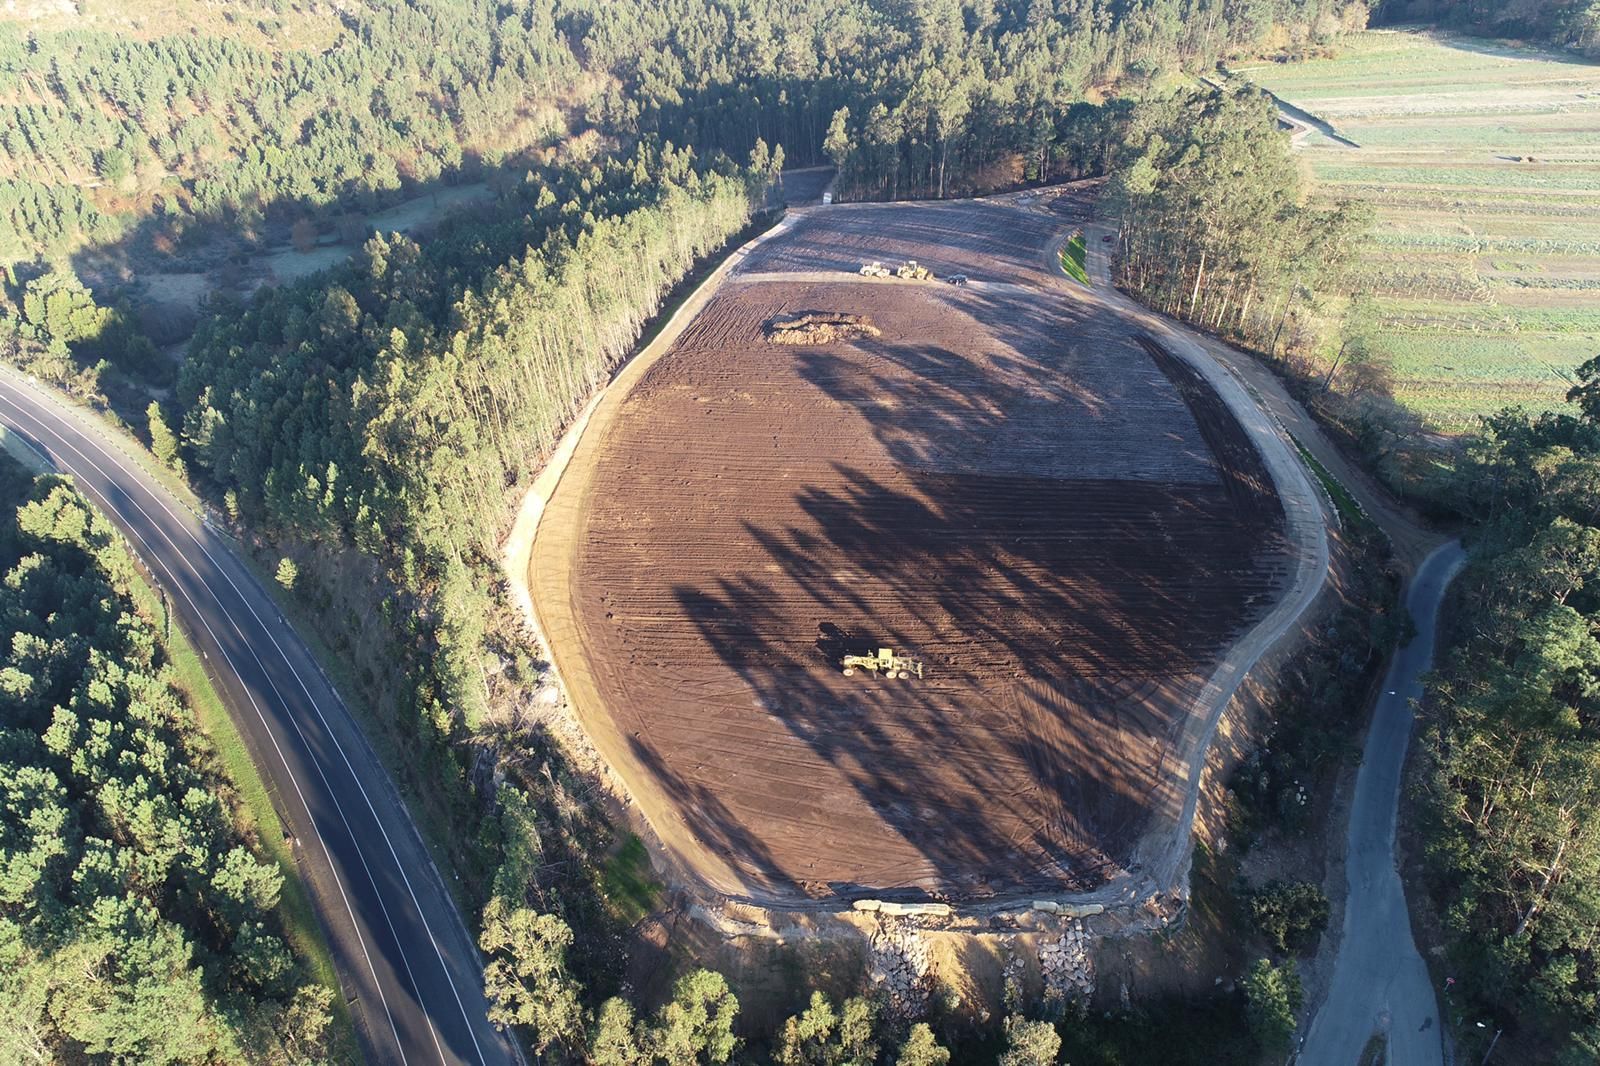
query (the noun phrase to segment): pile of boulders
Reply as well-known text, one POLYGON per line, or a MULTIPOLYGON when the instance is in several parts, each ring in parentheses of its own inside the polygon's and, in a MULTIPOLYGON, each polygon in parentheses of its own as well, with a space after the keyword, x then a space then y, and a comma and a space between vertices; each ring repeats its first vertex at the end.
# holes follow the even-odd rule
POLYGON ((1060 938, 1042 940, 1039 947, 1039 959, 1044 988, 1044 997, 1047 1002, 1057 1002, 1069 999, 1087 999, 1094 990, 1093 968, 1089 953, 1089 941, 1082 922, 1068 922, 1060 938))
POLYGON ((884 1012, 895 1019, 916 1019, 925 1014, 932 983, 930 948, 913 924, 884 918, 871 937, 871 980, 880 992, 884 1012))

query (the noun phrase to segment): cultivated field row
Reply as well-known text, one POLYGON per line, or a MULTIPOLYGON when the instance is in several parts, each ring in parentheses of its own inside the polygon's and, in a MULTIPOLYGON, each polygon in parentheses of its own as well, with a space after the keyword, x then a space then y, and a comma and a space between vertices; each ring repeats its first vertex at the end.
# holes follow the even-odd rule
POLYGON ((1303 145, 1324 196, 1358 198, 1374 204, 1379 216, 1362 272, 1379 305, 1385 332, 1377 352, 1395 396, 1439 427, 1453 431, 1510 402, 1540 408, 1561 404, 1572 367, 1600 351, 1600 187, 1600 65, 1531 50, 1441 35, 1387 31, 1358 35, 1334 58, 1295 64, 1269 64, 1236 71, 1323 120, 1360 147, 1353 150, 1313 131, 1303 145))

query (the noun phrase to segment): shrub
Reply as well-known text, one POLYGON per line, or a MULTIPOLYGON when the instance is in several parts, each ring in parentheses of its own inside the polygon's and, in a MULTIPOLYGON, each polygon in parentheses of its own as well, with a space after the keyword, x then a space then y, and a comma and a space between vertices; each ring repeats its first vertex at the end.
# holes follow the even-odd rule
POLYGON ((1250 893, 1248 899, 1250 912, 1256 928, 1272 947, 1283 954, 1300 954, 1310 949, 1326 928, 1329 917, 1329 901, 1319 886, 1309 882, 1292 882, 1274 881, 1250 893))
POLYGON ((1291 965, 1280 969, 1267 959, 1260 959, 1253 965, 1242 983, 1246 998, 1246 1014, 1252 1033, 1265 1052, 1279 1053, 1287 1050, 1297 1024, 1296 1016, 1303 1004, 1303 994, 1298 974, 1291 965))

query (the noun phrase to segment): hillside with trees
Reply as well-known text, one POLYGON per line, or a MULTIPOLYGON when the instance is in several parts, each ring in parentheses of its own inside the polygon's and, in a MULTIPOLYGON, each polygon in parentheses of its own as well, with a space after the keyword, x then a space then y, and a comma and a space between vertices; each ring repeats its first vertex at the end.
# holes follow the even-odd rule
POLYGON ((1065 114, 1090 86, 1127 78, 1145 82, 1180 66, 1196 69, 1269 38, 1326 41, 1364 16, 1365 7, 1347 0, 1272 0, 1242 8, 1217 0, 1181 5, 1161 0, 951 0, 911 5, 894 0, 816 0, 752 6, 727 0, 604 2, 600 0, 538 0, 509 9, 480 0, 384 0, 350 9, 343 33, 319 51, 270 48, 256 40, 198 33, 141 40, 92 27, 31 33, 22 25, 0 23, 0 146, 0 264, 62 259, 84 247, 129 242, 158 261, 220 229, 249 243, 306 216, 325 222, 442 181, 454 181, 508 163, 537 164, 588 136, 622 148, 644 139, 744 158, 758 138, 785 148, 793 164, 831 158, 844 164, 848 195, 881 197, 941 195, 1065 172, 1057 149, 1065 114))
POLYGON ((1457 981, 1454 988, 1476 1017, 1492 1018, 1523 1044, 1565 1064, 1592 1063, 1600 1053, 1600 966, 1595 934, 1600 924, 1600 542, 1600 360, 1579 368, 1580 383, 1571 391, 1580 413, 1531 415, 1510 410, 1492 418, 1471 442, 1456 477, 1457 503, 1475 524, 1470 566, 1457 585, 1451 648, 1430 688, 1430 715, 1423 737, 1427 761, 1422 781, 1431 894, 1443 919, 1457 981))
POLYGON ((161 634, 132 598, 135 569, 118 533, 60 477, 29 478, 9 457, 0 456, 0 571, 0 607, 9 637, 0 671, 0 1059, 7 1062, 84 1061, 303 1063, 324 1057, 333 992, 308 980, 303 962, 287 948, 276 912, 283 874, 251 853, 236 828, 189 707, 177 691, 161 634))
POLYGON ((1600 5, 1591 0, 1377 0, 1372 6, 1373 25, 1425 23, 1485 36, 1516 38, 1570 48, 1590 56, 1600 55, 1600 5))

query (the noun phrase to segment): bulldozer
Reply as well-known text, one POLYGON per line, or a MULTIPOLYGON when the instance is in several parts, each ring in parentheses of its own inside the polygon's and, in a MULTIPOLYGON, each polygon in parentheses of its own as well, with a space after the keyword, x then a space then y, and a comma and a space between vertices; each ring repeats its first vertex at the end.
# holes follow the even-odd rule
POLYGON ((896 275, 900 278, 910 280, 934 280, 934 274, 926 268, 921 266, 914 260, 906 260, 896 271, 896 275))
POLYGON ((891 679, 904 679, 914 675, 920 680, 923 676, 923 662, 907 656, 897 656, 891 648, 878 648, 876 654, 860 655, 844 655, 842 662, 844 676, 854 676, 858 669, 880 674, 891 679))
POLYGON ((886 278, 890 276, 890 271, 883 263, 876 261, 867 263, 863 263, 859 270, 860 276, 875 278, 886 278))

